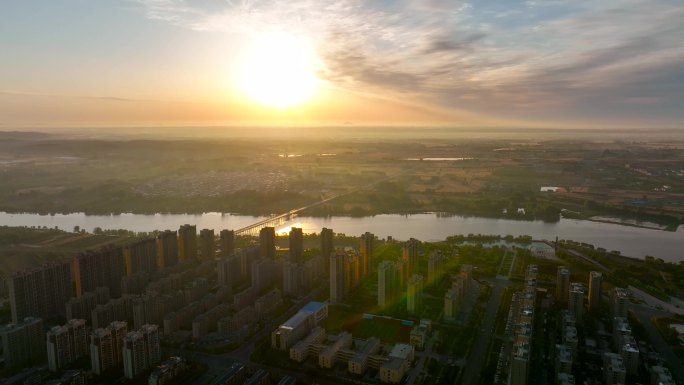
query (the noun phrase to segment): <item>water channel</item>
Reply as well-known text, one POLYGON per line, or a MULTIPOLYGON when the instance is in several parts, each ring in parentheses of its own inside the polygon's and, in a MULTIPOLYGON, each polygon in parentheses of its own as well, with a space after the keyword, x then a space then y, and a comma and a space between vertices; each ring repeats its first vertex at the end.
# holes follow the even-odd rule
MULTIPOLYGON (((568 239, 589 243, 611 250, 619 250, 623 255, 641 258, 650 255, 668 261, 684 261, 684 227, 680 226, 675 232, 583 220, 563 219, 555 223, 539 221, 522 221, 476 217, 446 216, 430 213, 408 215, 390 214, 356 218, 339 216, 329 217, 298 217, 276 228, 279 233, 287 232, 291 226, 302 227, 305 233, 319 232, 323 227, 331 228, 336 232, 354 236, 369 231, 382 238, 389 236, 402 240, 412 237, 426 241, 442 240, 453 234, 529 235, 536 239, 568 239)), ((266 218, 217 213, 191 214, 152 214, 86 215, 82 213, 43 215, 31 213, 10 213, 0 212, 0 226, 56 227, 66 231, 72 231, 76 225, 90 232, 97 227, 104 229, 124 229, 137 232, 150 232, 155 230, 176 229, 183 224, 195 224, 198 229, 211 228, 215 230, 241 228, 266 218)))

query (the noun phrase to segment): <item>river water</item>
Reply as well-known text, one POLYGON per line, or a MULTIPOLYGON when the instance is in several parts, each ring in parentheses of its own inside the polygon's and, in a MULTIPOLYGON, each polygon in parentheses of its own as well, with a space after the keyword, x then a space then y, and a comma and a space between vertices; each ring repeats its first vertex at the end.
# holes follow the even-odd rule
MULTIPOLYGON (((382 238, 389 236, 402 240, 412 237, 425 241, 443 240, 450 235, 458 234, 529 235, 536 239, 567 239, 589 243, 611 250, 619 250, 623 255, 641 258, 648 255, 674 262, 684 260, 684 227, 680 226, 676 232, 581 220, 563 219, 555 223, 547 223, 540 221, 521 221, 474 217, 442 216, 432 213, 408 215, 391 214, 357 218, 347 217, 298 217, 287 223, 277 227, 278 233, 287 232, 291 226, 303 228, 304 233, 318 232, 324 227, 332 228, 335 232, 350 235, 358 235, 369 231, 382 238)), ((70 231, 76 226, 91 232, 96 226, 105 229, 123 229, 139 232, 150 232, 156 230, 177 229, 184 224, 194 224, 199 229, 210 228, 216 231, 223 229, 239 229, 265 218, 217 213, 191 214, 154 214, 86 215, 82 213, 46 215, 27 213, 16 214, 0 212, 0 226, 45 226, 70 231)))

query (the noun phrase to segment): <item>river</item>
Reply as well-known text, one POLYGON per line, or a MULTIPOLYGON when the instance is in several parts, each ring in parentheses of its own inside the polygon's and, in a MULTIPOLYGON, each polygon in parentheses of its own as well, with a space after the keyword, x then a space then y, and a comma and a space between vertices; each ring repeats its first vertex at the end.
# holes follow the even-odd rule
MULTIPOLYGON (((369 231, 382 238, 389 236, 402 240, 412 237, 425 241, 444 240, 447 236, 457 234, 529 235, 536 239, 567 239, 588 243, 611 250, 619 250, 623 255, 640 258, 649 255, 673 262, 684 260, 684 227, 680 226, 676 232, 581 220, 563 219, 553 224, 540 221, 521 221, 475 217, 449 216, 439 216, 433 213, 409 215, 391 214, 357 218, 347 217, 299 217, 277 228, 278 233, 287 232, 291 226, 302 227, 305 233, 319 232, 323 227, 332 228, 335 232, 356 235, 369 231)), ((265 218, 217 213, 191 214, 154 214, 86 215, 82 213, 45 215, 29 213, 10 213, 0 212, 0 226, 45 226, 70 231, 76 226, 91 232, 96 226, 105 229, 124 229, 137 232, 150 232, 156 230, 177 229, 183 224, 195 224, 198 229, 211 228, 215 230, 241 228, 265 218)))

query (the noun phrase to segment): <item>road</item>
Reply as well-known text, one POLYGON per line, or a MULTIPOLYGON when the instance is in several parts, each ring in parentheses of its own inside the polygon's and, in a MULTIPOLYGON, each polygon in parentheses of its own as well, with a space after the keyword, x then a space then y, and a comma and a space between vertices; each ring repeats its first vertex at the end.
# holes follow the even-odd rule
POLYGON ((414 385, 416 380, 423 370, 426 360, 433 357, 433 353, 432 351, 434 340, 434 333, 426 343, 425 348, 423 352, 417 352, 416 355, 418 358, 417 362, 414 367, 410 371, 406 381, 406 385, 414 385))
POLYGON ((684 363, 675 355, 670 347, 662 337, 651 321, 652 317, 663 316, 671 316, 671 314, 666 312, 641 305, 635 304, 630 304, 630 309, 639 320, 644 327, 653 348, 666 362, 670 369, 673 376, 677 383, 684 384, 684 363))
POLYGON ((627 287, 631 293, 631 295, 642 301, 647 305, 654 308, 659 308, 674 314, 684 315, 684 309, 678 307, 670 303, 657 298, 638 288, 631 285, 627 287))
POLYGON ((578 258, 582 259, 587 262, 594 265, 595 266, 601 270, 608 273, 609 269, 608 268, 597 261, 581 253, 574 250, 568 249, 563 249, 566 251, 571 255, 578 258))
POLYGON ((492 292, 488 301, 483 320, 480 325, 479 334, 470 353, 465 368, 465 372, 461 384, 468 385, 475 385, 479 384, 480 376, 490 341, 494 331, 494 327, 496 316, 503 293, 503 289, 510 285, 510 282, 502 280, 497 279, 489 281, 492 285, 492 292))

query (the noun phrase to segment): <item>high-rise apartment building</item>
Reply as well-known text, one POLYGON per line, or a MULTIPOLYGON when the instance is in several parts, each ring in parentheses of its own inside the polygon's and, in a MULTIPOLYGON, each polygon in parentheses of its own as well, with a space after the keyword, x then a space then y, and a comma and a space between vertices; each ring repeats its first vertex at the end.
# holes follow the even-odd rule
POLYGON ((374 267, 372 259, 373 253, 374 251, 375 235, 369 232, 367 232, 361 235, 360 246, 360 253, 362 257, 361 259, 363 262, 362 271, 362 275, 365 276, 370 273, 374 267))
POLYGON ((473 280, 473 265, 467 264, 463 265, 462 265, 459 272, 459 276, 463 278, 464 284, 464 290, 469 291, 471 287, 473 280))
POLYGON ((264 289, 270 286, 273 282, 274 277, 274 273, 273 260, 266 258, 262 257, 252 262, 251 269, 251 284, 255 292, 259 292, 264 289))
POLYGON ((112 369, 120 366, 123 360, 122 354, 123 348, 123 339, 128 332, 127 323, 120 321, 115 321, 105 328, 94 329, 90 335, 90 342, 89 346, 91 363, 91 367, 94 374, 99 375, 104 373, 112 369))
POLYGON ((399 259, 394 263, 397 276, 397 286, 399 290, 405 289, 407 284, 410 277, 408 267, 408 262, 403 259, 399 259))
POLYGON ((345 294, 345 261, 347 254, 335 252, 330 256, 330 301, 333 303, 341 302, 344 298, 345 294))
POLYGON ((50 371, 56 372, 64 368, 78 359, 88 355, 88 342, 86 330, 86 321, 82 319, 72 319, 67 324, 60 326, 56 326, 47 332, 46 338, 47 343, 48 366, 50 371))
POLYGON ((611 292, 611 312, 613 317, 620 317, 627 318, 627 310, 628 300, 629 296, 627 290, 623 288, 614 288, 611 292))
POLYGON ((604 384, 608 385, 612 385, 625 384, 626 376, 627 372, 624 364, 622 356, 616 353, 608 352, 604 352, 603 357, 603 364, 604 384))
POLYGON ((231 256, 235 251, 235 231, 225 229, 220 231, 220 242, 221 256, 225 258, 231 256))
POLYGON ((140 330, 129 332, 123 339, 123 350, 122 354, 124 367, 124 376, 128 379, 133 379, 160 362, 161 358, 158 328, 156 325, 144 325, 140 330))
POLYGON ((283 263, 283 293, 292 296, 296 296, 302 293, 304 288, 304 282, 305 269, 303 265, 288 261, 283 263))
POLYGON ((417 272, 419 252, 420 241, 413 238, 411 238, 406 242, 405 242, 402 248, 402 258, 407 265, 408 275, 411 276, 417 272))
POLYGON ((360 280, 361 276, 361 271, 360 260, 359 256, 351 254, 347 254, 344 259, 344 297, 346 297, 353 288, 356 287, 360 280))
POLYGON ((94 291, 98 287, 104 286, 109 288, 110 296, 115 298, 121 296, 121 280, 125 273, 123 247, 106 246, 97 251, 89 251, 81 253, 74 258, 72 264, 76 293, 79 297, 87 292, 94 291))
POLYGON ((530 372, 530 349, 529 342, 523 340, 521 341, 517 340, 514 344, 511 356, 510 369, 510 379, 509 384, 514 385, 524 385, 528 384, 530 372))
POLYGON ((275 227, 265 227, 260 230, 259 236, 260 252, 261 256, 265 257, 271 260, 275 259, 275 252, 276 248, 275 241, 275 227))
POLYGON ((67 326, 55 326, 46 333, 47 346, 48 367, 51 372, 56 372, 62 369, 74 361, 74 357, 71 347, 71 341, 69 341, 69 331, 67 326))
POLYGON ((328 260, 334 249, 334 245, 333 241, 334 237, 334 233, 332 229, 323 228, 320 235, 321 239, 321 254, 324 259, 328 260))
POLYGON ((600 305, 601 297, 602 273, 595 271, 591 271, 589 275, 588 290, 588 306, 591 311, 598 309, 600 305))
POLYGON ((141 329, 144 336, 145 344, 148 355, 148 363, 149 367, 152 367, 161 361, 160 337, 158 327, 157 325, 144 325, 141 329))
POLYGON ((567 267, 563 266, 559 266, 557 269, 556 290, 556 300, 561 303, 566 303, 568 300, 570 280, 570 271, 567 267))
POLYGON ((429 284, 433 283, 443 276, 444 272, 444 266, 445 260, 444 256, 441 252, 437 252, 430 255, 428 259, 428 273, 427 280, 429 284))
POLYGON ((394 263, 390 261, 383 261, 379 264, 378 271, 378 305, 381 307, 386 307, 395 299, 398 289, 397 274, 394 263))
POLYGON ((131 331, 124 337, 123 352, 124 373, 124 377, 128 379, 133 379, 141 375, 145 370, 147 366, 146 363, 147 360, 144 343, 144 338, 142 333, 138 331, 131 331))
POLYGON ((45 334, 43 330, 43 323, 42 319, 33 317, 27 317, 20 323, 16 323, 10 324, 0 327, 0 339, 2 343, 4 362, 4 366, 6 370, 12 370, 27 367, 41 363, 44 359, 45 353, 45 334))
POLYGON ((222 259, 217 262, 217 267, 218 281, 217 281, 220 285, 224 285, 231 288, 237 284, 241 280, 240 267, 240 258, 236 255, 232 255, 232 256, 222 259))
POLYGON ((90 342, 89 346, 90 350, 91 366, 92 371, 95 375, 99 375, 116 366, 116 363, 114 353, 114 341, 112 335, 111 330, 104 328, 100 328, 94 330, 90 335, 90 342))
POLYGON ((27 317, 35 317, 48 318, 65 314, 65 304, 73 295, 72 285, 71 264, 67 262, 52 262, 36 268, 13 273, 7 280, 12 319, 15 324, 27 317))
POLYGON ((197 259, 197 233, 196 226, 194 225, 185 224, 180 227, 178 231, 178 244, 179 260, 185 260, 189 259, 192 260, 197 259))
POLYGON ((214 229, 201 229, 199 238, 200 258, 203 260, 213 260, 216 255, 216 251, 214 229))
POLYGON ((422 308, 422 301, 423 283, 424 279, 422 275, 415 274, 411 276, 408 282, 407 293, 407 310, 409 314, 418 314, 422 308))
POLYGON ((113 310, 112 306, 108 306, 108 303, 103 305, 98 305, 92 310, 91 315, 92 327, 96 329, 104 327, 108 325, 114 321, 113 310))
POLYGON ((162 269, 166 267, 175 266, 178 262, 178 237, 176 231, 166 230, 157 235, 156 239, 157 251, 157 265, 158 269, 162 269))
POLYGON ((455 319, 459 309, 460 299, 455 289, 450 289, 445 293, 444 300, 444 312, 443 317, 445 321, 452 321, 455 319))
POLYGON ((334 234, 333 229, 323 228, 320 235, 321 241, 321 253, 324 263, 324 268, 325 274, 329 274, 330 268, 330 257, 334 250, 334 234))
POLYGON ((584 311, 584 297, 585 291, 583 283, 574 282, 570 284, 568 303, 568 310, 573 311, 578 321, 582 319, 584 311))
POLYGON ((143 272, 152 272, 157 270, 157 246, 156 241, 153 237, 148 239, 140 240, 124 246, 123 249, 124 263, 126 275, 131 275, 143 272))
POLYGON ((159 325, 163 323, 164 311, 164 298, 160 296, 148 294, 133 298, 132 308, 134 324, 133 325, 134 328, 140 328, 142 325, 150 323, 159 325))
POLYGON ((303 262, 303 233, 302 228, 292 227, 289 233, 289 258, 290 262, 301 263, 303 262))
POLYGON ((116 366, 120 366, 123 360, 122 356, 123 346, 123 339, 128 332, 128 323, 123 321, 114 321, 107 327, 110 331, 112 336, 113 341, 113 345, 114 361, 116 366))

